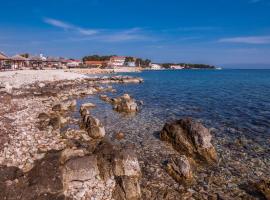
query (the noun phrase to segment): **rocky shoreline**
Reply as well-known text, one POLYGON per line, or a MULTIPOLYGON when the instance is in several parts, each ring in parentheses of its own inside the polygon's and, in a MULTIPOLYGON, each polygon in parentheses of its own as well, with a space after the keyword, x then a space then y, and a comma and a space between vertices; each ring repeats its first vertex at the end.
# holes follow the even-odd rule
POLYGON ((229 190, 221 186, 223 181, 227 183, 226 179, 230 176, 226 170, 223 157, 227 152, 221 153, 219 148, 220 142, 212 141, 212 132, 200 123, 192 119, 184 119, 166 124, 153 144, 149 145, 152 149, 146 149, 124 139, 125 133, 119 132, 113 135, 101 121, 91 114, 91 109, 96 106, 90 102, 81 106, 77 105, 76 100, 91 95, 98 95, 103 100, 111 104, 117 112, 132 113, 139 111, 141 104, 126 94, 117 98, 110 98, 103 93, 114 93, 115 89, 109 85, 114 83, 125 84, 138 84, 144 81, 140 78, 135 78, 127 76, 113 76, 111 77, 85 78, 70 80, 48 81, 29 84, 19 88, 3 87, 0 93, 0 118, 0 190, 4 199, 122 199, 232 199, 269 199, 269 179, 263 180, 252 180, 241 184, 250 184, 243 190, 236 189, 236 183, 231 183, 229 190), (80 112, 81 118, 74 118, 73 112, 80 112), (155 167, 152 163, 159 163, 155 167), (159 148, 164 148, 161 152, 159 148))

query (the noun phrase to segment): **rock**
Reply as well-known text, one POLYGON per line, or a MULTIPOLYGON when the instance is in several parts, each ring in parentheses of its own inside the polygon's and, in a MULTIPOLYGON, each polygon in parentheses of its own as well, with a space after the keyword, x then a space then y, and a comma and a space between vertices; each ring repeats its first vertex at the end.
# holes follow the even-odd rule
POLYGON ((106 95, 100 95, 100 99, 106 102, 111 102, 111 99, 106 95))
POLYGON ((83 117, 90 114, 89 110, 88 110, 85 108, 84 107, 80 107, 80 113, 82 117, 83 117))
POLYGON ((46 86, 45 85, 44 83, 40 83, 39 82, 38 87, 42 88, 46 86))
POLYGON ((57 104, 53 106, 52 109, 54 111, 58 111, 59 113, 62 109, 62 104, 57 104))
POLYGON ((125 94, 121 97, 126 100, 130 100, 131 98, 129 94, 125 94))
POLYGON ((69 107, 71 108, 75 108, 77 104, 77 101, 76 100, 72 100, 70 103, 69 107))
POLYGON ((49 114, 45 113, 41 113, 38 115, 38 119, 41 120, 46 120, 50 118, 49 114))
POLYGON ((166 141, 172 144, 175 149, 180 152, 192 157, 197 158, 202 161, 205 161, 210 164, 217 162, 217 156, 216 151, 214 147, 211 142, 212 137, 210 131, 201 124, 202 123, 197 122, 190 118, 186 118, 175 121, 171 123, 166 123, 162 130, 160 134, 161 140, 166 141))
POLYGON ((64 149, 61 153, 60 159, 60 163, 63 164, 67 162, 69 160, 76 157, 82 157, 87 154, 86 153, 83 149, 71 149, 67 148, 69 149, 64 149))
POLYGON ((114 136, 117 140, 121 140, 124 139, 125 135, 124 133, 120 132, 116 133, 114 136))
POLYGON ((125 148, 121 150, 115 155, 114 162, 114 174, 117 176, 126 176, 138 178, 142 175, 141 174, 139 163, 136 155, 133 149, 125 149, 125 148))
POLYGON ((123 197, 118 199, 136 200, 141 198, 141 191, 139 181, 141 176, 141 172, 138 160, 134 150, 133 150, 129 148, 122 148, 120 151, 115 153, 114 162, 114 168, 113 170, 116 177, 117 182, 120 187, 116 187, 116 189, 115 193, 121 196, 123 197))
POLYGON ((61 121, 60 116, 52 116, 49 121, 49 124, 48 125, 53 127, 54 130, 59 129, 61 126, 61 121))
POLYGON ((254 184, 255 188, 266 198, 264 199, 270 200, 270 180, 262 180, 254 184))
POLYGON ((121 102, 114 107, 116 111, 123 112, 127 112, 127 113, 131 112, 135 112, 138 111, 138 106, 134 100, 122 100, 121 102))
POLYGON ((96 107, 96 105, 92 103, 85 103, 81 105, 81 109, 87 108, 85 109, 92 108, 96 107))
POLYGON ((193 177, 192 173, 191 166, 188 159, 185 155, 181 155, 181 156, 175 158, 171 158, 168 162, 166 166, 166 169, 169 175, 178 182, 181 183, 189 183, 191 182, 193 177))
POLYGON ((105 129, 103 125, 101 124, 99 120, 93 117, 89 116, 87 124, 87 131, 89 136, 94 139, 100 139, 104 137, 105 135, 105 129))
POLYGON ((131 98, 129 94, 124 94, 124 95, 113 100, 115 107, 114 105, 114 109, 120 112, 125 112, 129 113, 130 112, 134 112, 138 111, 138 106, 134 99, 131 98))
POLYGON ((6 93, 11 94, 12 94, 13 87, 7 82, 5 84, 5 89, 6 93))
POLYGON ((96 118, 91 116, 90 117, 89 111, 85 108, 81 107, 80 112, 82 118, 82 122, 83 126, 86 130, 89 136, 94 139, 100 139, 104 137, 105 135, 105 129, 101 122, 96 118))

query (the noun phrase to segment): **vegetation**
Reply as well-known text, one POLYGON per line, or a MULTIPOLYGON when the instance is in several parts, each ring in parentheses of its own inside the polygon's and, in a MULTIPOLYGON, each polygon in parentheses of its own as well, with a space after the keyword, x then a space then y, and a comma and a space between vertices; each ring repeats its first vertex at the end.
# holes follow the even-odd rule
POLYGON ((93 55, 89 55, 91 56, 87 56, 83 57, 83 61, 103 61, 110 60, 111 57, 116 55, 105 56, 93 55))
POLYGON ((21 56, 25 58, 29 58, 29 53, 24 53, 19 56, 21 56))
MULTIPOLYGON (((131 62, 135 62, 136 66, 145 67, 149 67, 151 63, 151 60, 147 59, 143 60, 145 59, 130 57, 132 56, 127 56, 125 59, 125 63, 131 62)), ((81 60, 86 61, 103 61, 110 60, 111 57, 116 55, 103 56, 95 55, 89 55, 91 56, 86 56, 81 60)))
POLYGON ((137 58, 135 62, 137 67, 138 66, 145 68, 145 67, 149 67, 151 63, 151 60, 147 59, 143 60, 145 59, 137 58))

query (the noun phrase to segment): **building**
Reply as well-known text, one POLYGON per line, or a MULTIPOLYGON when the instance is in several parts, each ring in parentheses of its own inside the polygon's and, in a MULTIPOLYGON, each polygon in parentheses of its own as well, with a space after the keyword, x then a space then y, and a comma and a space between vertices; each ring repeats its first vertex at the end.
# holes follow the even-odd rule
POLYGON ((11 67, 12 66, 8 65, 7 61, 9 60, 8 55, 7 57, 4 53, 0 52, 0 69, 7 69, 11 67))
POLYGON ((171 64, 170 69, 184 69, 186 67, 179 65, 172 65, 171 64))
POLYGON ((122 56, 113 56, 110 58, 109 65, 109 66, 114 67, 119 67, 124 66, 126 57, 122 56))
POLYGON ((68 68, 73 68, 78 67, 82 64, 81 60, 78 60, 70 59, 65 61, 68 63, 66 64, 68 68))
POLYGON ((136 67, 136 63, 134 62, 128 62, 125 64, 129 67, 136 67))
POLYGON ((10 64, 11 64, 11 68, 15 70, 18 69, 23 69, 27 67, 28 66, 27 64, 27 60, 28 62, 27 58, 24 57, 20 55, 16 55, 12 56, 9 60, 10 64))
POLYGON ((161 65, 156 64, 152 64, 150 65, 151 69, 156 70, 160 70, 162 68, 161 65))
POLYGON ((40 69, 45 68, 43 67, 47 64, 43 61, 45 60, 43 59, 39 56, 30 56, 28 59, 29 66, 34 69, 40 69))
POLYGON ((90 60, 92 61, 84 61, 84 65, 87 67, 98 67, 98 68, 102 67, 106 67, 108 65, 109 61, 94 61, 90 60))

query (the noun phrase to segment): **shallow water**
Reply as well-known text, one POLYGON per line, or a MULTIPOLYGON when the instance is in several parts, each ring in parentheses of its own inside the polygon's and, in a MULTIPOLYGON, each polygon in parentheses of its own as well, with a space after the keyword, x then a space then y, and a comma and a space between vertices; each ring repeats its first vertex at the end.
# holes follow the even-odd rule
POLYGON ((85 102, 91 102, 97 105, 96 109, 91 110, 91 114, 99 118, 105 126, 108 135, 112 135, 117 132, 124 132, 126 136, 124 141, 128 141, 134 143, 138 152, 143 172, 143 185, 151 187, 150 191, 158 191, 163 188, 160 184, 165 182, 168 188, 172 188, 175 182, 169 178, 164 169, 162 163, 173 154, 178 154, 170 146, 159 140, 158 133, 162 128, 165 122, 189 116, 201 121, 212 130, 214 137, 213 142, 217 149, 225 164, 221 164, 218 172, 216 172, 217 182, 225 182, 221 185, 215 186, 223 192, 225 188, 229 194, 230 189, 239 195, 240 188, 228 188, 229 183, 234 182, 240 183, 249 180, 260 178, 261 176, 270 177, 269 170, 270 116, 270 70, 183 70, 181 71, 147 71, 140 73, 133 73, 128 75, 143 77, 145 83, 139 84, 116 84, 112 86, 118 91, 114 94, 108 93, 109 97, 118 96, 127 93, 139 101, 143 101, 143 105, 138 113, 134 115, 125 115, 113 111, 111 105, 102 101, 96 96, 92 96, 79 100, 79 104, 85 102), (232 145, 238 137, 243 137, 253 142, 242 148, 232 145), (251 173, 253 167, 256 167, 257 173, 251 173), (223 180, 224 172, 228 178, 226 181, 223 180), (261 165, 253 164, 260 161, 261 165), (242 163, 238 164, 240 159, 242 163), (243 172, 242 169, 248 170, 243 172))
MULTIPOLYGON (((220 129, 221 127, 229 129, 228 133, 241 133, 254 138, 258 137, 269 138, 270 134, 270 70, 187 70, 177 71, 146 71, 142 73, 128 74, 142 77, 146 81, 142 84, 138 85, 129 84, 125 85, 113 85, 118 91, 116 95, 120 95, 124 93, 129 93, 136 99, 145 102, 140 112, 135 118, 129 118, 130 122, 135 120, 140 121, 144 124, 149 117, 152 122, 159 121, 164 122, 173 119, 177 119, 184 116, 190 116, 201 120, 210 126, 220 129)), ((111 107, 108 105, 102 108, 102 115, 110 115, 111 107)), ((99 100, 91 99, 91 100, 103 105, 99 100)), ((116 118, 121 118, 116 112, 114 114, 116 118)))

